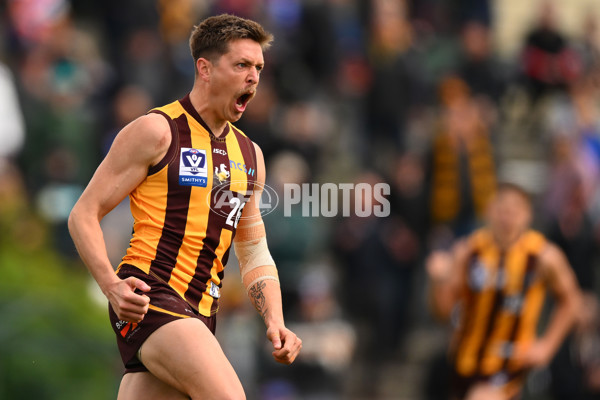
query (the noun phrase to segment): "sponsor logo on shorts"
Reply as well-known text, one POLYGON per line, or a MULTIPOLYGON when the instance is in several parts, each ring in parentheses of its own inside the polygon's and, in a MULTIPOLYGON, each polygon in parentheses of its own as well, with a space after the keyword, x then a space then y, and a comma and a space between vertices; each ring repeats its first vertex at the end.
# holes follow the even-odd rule
POLYGON ((508 383, 509 379, 508 375, 504 372, 500 372, 490 377, 489 382, 492 386, 496 387, 500 387, 505 385, 508 383))
POLYGON ((138 326, 138 323, 134 323, 121 320, 115 324, 115 325, 117 329, 120 333, 123 338, 124 338, 129 334, 133 332, 138 326))

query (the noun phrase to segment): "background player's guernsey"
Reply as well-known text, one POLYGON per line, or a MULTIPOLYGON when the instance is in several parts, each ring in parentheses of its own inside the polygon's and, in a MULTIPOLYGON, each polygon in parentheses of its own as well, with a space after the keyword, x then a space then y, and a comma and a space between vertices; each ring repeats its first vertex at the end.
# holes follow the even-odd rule
POLYGON ((491 376, 502 371, 513 373, 519 372, 520 367, 512 361, 513 349, 520 343, 531 343, 535 337, 538 319, 545 295, 544 283, 537 272, 537 259, 546 242, 545 238, 539 233, 532 231, 525 233, 518 242, 507 251, 501 251, 496 244, 490 232, 486 230, 480 230, 471 236, 469 243, 472 251, 467 272, 467 287, 463 296, 465 307, 456 354, 456 369, 461 376, 491 376))

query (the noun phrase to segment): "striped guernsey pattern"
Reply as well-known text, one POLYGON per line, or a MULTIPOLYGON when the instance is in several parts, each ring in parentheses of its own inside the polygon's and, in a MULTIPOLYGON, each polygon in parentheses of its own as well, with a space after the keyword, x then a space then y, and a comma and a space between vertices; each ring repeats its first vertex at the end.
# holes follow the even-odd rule
POLYGON ((545 286, 538 272, 538 262, 539 256, 546 244, 546 240, 539 232, 529 231, 523 234, 520 239, 507 250, 502 250, 496 245, 491 233, 487 230, 479 230, 469 238, 470 254, 466 268, 464 291, 462 297, 462 311, 461 320, 455 341, 454 358, 456 371, 463 377, 489 377, 501 373, 507 376, 514 376, 520 372, 520 366, 513 361, 514 352, 526 349, 536 338, 537 323, 545 295, 545 286))
POLYGON ((464 195, 470 195, 476 217, 483 217, 489 201, 493 195, 496 185, 495 167, 492 146, 487 132, 482 129, 478 131, 463 145, 468 167, 467 176, 461 176, 460 151, 448 132, 443 132, 434 139, 433 158, 431 211, 434 222, 439 223, 448 223, 457 218, 464 203, 469 203, 468 199, 460 197, 464 195), (468 179, 471 193, 461 193, 461 188, 464 184, 461 179, 468 179))
POLYGON ((250 197, 256 181, 256 155, 253 143, 240 131, 228 123, 223 133, 218 138, 213 134, 193 107, 187 95, 186 98, 150 111, 163 115, 169 123, 172 136, 171 144, 164 158, 156 165, 150 168, 146 178, 130 195, 130 206, 134 221, 133 237, 121 264, 132 265, 168 284, 195 309, 204 316, 209 316, 217 312, 224 271, 238 222, 245 204, 250 197))

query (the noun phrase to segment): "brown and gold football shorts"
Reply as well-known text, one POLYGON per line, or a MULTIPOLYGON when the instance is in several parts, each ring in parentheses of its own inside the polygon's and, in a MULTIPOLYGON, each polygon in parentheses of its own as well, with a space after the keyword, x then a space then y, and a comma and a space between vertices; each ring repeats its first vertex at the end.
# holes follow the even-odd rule
POLYGON ((147 371, 146 367, 141 363, 137 356, 140 347, 149 336, 160 327, 172 321, 184 318, 196 318, 202 321, 214 335, 216 327, 216 315, 206 317, 200 314, 165 282, 152 275, 147 274, 138 268, 131 265, 123 264, 117 274, 122 280, 132 276, 145 282, 151 287, 150 291, 144 292, 136 289, 136 293, 146 295, 151 299, 148 312, 140 323, 135 323, 119 320, 109 303, 109 314, 111 325, 116 334, 118 347, 125 369, 125 373, 147 371))

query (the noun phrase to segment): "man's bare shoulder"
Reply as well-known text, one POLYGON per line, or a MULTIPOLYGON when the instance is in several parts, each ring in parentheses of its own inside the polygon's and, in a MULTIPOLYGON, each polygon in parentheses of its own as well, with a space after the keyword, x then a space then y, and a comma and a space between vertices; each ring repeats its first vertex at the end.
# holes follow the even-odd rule
POLYGON ((259 183, 264 183, 266 180, 266 170, 263 153, 259 145, 254 142, 251 143, 253 144, 255 151, 256 155, 257 169, 257 179, 259 183))
POLYGON ((556 270, 569 264, 564 253, 558 246, 551 242, 547 242, 541 252, 539 257, 540 264, 543 269, 549 269, 556 270))
POLYGON ((141 116, 128 125, 129 128, 132 132, 132 134, 143 140, 148 144, 154 144, 158 146, 166 146, 165 150, 169 146, 171 139, 171 134, 169 122, 167 120, 164 116, 155 113, 152 113, 141 116))
POLYGON ((264 162, 264 156, 262 150, 258 144, 256 142, 252 141, 252 143, 254 147, 257 159, 258 160, 262 159, 264 162))
POLYGON ((122 129, 115 140, 113 147, 133 150, 143 158, 148 160, 152 163, 160 159, 167 151, 171 143, 171 132, 169 123, 165 117, 156 113, 151 113, 140 117, 133 121, 122 129))
POLYGON ((539 271, 546 281, 551 284, 557 280, 562 280, 573 274, 569 263, 563 251, 558 246, 548 241, 544 246, 539 255, 538 264, 539 271))
POLYGON ((454 254, 455 259, 465 259, 471 251, 471 247, 470 242, 468 238, 462 238, 457 240, 453 246, 452 250, 453 256, 454 254))

